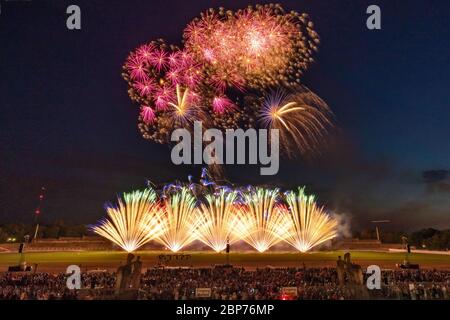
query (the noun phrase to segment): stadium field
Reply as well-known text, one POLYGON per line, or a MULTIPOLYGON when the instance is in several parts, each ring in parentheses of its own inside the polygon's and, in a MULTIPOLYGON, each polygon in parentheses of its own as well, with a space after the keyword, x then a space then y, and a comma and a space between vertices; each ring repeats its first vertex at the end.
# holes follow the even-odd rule
MULTIPOLYGON (((119 251, 81 251, 77 252, 31 252, 21 255, 17 253, 0 253, 0 271, 6 271, 8 266, 20 264, 21 259, 31 265, 37 264, 37 271, 60 271, 73 264, 78 265, 84 270, 101 269, 114 270, 121 264, 125 262, 127 254, 119 251)), ((338 255, 344 256, 345 251, 321 251, 308 253, 276 252, 263 253, 249 252, 235 252, 229 254, 229 263, 251 269, 269 266, 278 267, 323 267, 335 267, 338 255)), ((167 251, 139 251, 134 254, 140 256, 144 263, 144 268, 156 266, 164 260, 164 265, 176 267, 206 267, 226 263, 227 259, 226 254, 201 251, 186 251, 174 255, 167 251)), ((386 269, 396 269, 396 263, 401 263, 405 258, 405 253, 397 252, 351 251, 352 261, 364 267, 374 264, 386 269)), ((450 255, 438 254, 412 253, 410 257, 410 262, 419 264, 421 268, 432 268, 450 270, 450 255)))

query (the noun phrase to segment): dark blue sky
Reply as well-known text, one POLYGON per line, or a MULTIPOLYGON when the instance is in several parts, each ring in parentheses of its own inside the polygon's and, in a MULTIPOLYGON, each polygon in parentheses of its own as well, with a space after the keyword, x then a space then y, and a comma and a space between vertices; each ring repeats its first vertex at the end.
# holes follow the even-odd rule
MULTIPOLYGON (((114 198, 116 193, 143 186, 146 178, 159 182, 183 179, 189 173, 197 173, 199 168, 175 167, 170 162, 170 148, 142 140, 136 127, 137 109, 128 98, 126 84, 121 77, 121 66, 128 53, 140 44, 160 37, 179 45, 184 26, 206 8, 223 6, 234 9, 268 1, 120 1, 116 0, 7 2, 1 1, 0 24, 0 221, 31 221, 40 185, 46 185, 48 192, 43 218, 48 220, 61 219, 70 222, 92 223, 103 215, 103 203, 114 198), (71 4, 80 5, 82 12, 82 31, 66 30, 66 7, 71 4)), ((450 3, 446 1, 354 1, 297 0, 281 2, 285 9, 309 13, 322 40, 316 62, 304 78, 305 84, 323 98, 334 111, 343 135, 334 152, 313 165, 298 161, 282 162, 279 176, 262 179, 256 176, 257 169, 226 168, 228 179, 237 182, 269 183, 287 187, 306 184, 328 208, 349 215, 353 226, 365 226, 371 218, 390 218, 395 228, 450 227, 450 105, 450 3), (378 4, 382 11, 382 30, 371 31, 366 28, 366 9, 369 4, 378 4)))

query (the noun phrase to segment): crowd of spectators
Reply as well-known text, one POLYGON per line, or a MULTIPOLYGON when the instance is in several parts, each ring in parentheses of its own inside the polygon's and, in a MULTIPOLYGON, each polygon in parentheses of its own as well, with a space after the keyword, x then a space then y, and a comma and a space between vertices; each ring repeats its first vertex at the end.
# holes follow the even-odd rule
MULTIPOLYGON (((383 270, 381 277, 381 289, 369 290, 364 286, 338 285, 336 269, 332 268, 291 268, 246 270, 242 268, 152 268, 142 274, 138 299, 152 299, 161 300, 166 299, 185 300, 196 299, 196 288, 211 288, 211 299, 228 300, 304 299, 311 300, 375 299, 411 299, 415 300, 424 299, 450 299, 450 271, 426 270, 383 270), (282 287, 297 287, 297 296, 293 297, 282 293, 282 287)), ((116 278, 114 273, 106 272, 82 273, 81 281, 82 285, 82 290, 69 290, 66 285, 67 275, 63 273, 56 274, 42 273, 6 273, 0 274, 0 300, 14 300, 91 299, 114 298, 114 290, 116 278)))

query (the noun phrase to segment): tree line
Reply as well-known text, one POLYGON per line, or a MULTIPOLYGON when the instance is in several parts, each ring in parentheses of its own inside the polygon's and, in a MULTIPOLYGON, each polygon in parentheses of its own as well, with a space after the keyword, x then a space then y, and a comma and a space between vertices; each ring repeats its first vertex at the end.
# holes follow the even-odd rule
MULTIPOLYGON (((418 249, 441 250, 448 250, 450 247, 450 229, 443 230, 439 230, 432 228, 425 228, 414 232, 390 231, 382 231, 380 236, 382 243, 404 243, 404 237, 408 243, 418 249)), ((354 233, 353 236, 360 239, 376 239, 376 230, 363 230, 354 233)))

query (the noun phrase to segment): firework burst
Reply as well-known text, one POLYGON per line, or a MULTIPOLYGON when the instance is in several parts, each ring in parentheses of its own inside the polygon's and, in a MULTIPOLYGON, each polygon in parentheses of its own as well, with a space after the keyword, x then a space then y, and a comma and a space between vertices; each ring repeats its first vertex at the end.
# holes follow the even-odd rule
POLYGON ((212 248, 214 251, 219 252, 226 248, 227 243, 231 244, 237 241, 238 239, 232 232, 236 224, 236 209, 235 202, 237 195, 236 191, 230 191, 226 189, 222 189, 215 194, 208 194, 206 197, 206 202, 200 205, 197 211, 197 220, 200 222, 196 231, 197 239, 212 248))
POLYGON ((161 224, 162 233, 156 239, 163 244, 169 249, 174 252, 177 252, 196 239, 196 233, 195 231, 199 222, 195 218, 195 199, 190 190, 186 187, 182 187, 181 189, 172 194, 168 194, 162 201, 163 202, 164 214, 161 224))
MULTIPOLYGON (((281 150, 291 157, 299 147, 303 155, 316 152, 324 136, 328 114, 314 105, 303 105, 305 98, 304 89, 299 90, 302 76, 312 62, 320 40, 307 13, 287 12, 278 4, 266 4, 247 7, 240 10, 210 9, 189 23, 183 32, 184 48, 165 44, 162 40, 153 41, 138 48, 130 54, 125 63, 123 77, 128 82, 130 98, 141 106, 145 105, 156 111, 152 117, 139 117, 139 129, 144 138, 163 144, 170 143, 170 131, 179 128, 191 129, 195 120, 202 121, 205 129, 212 128, 222 130, 240 128, 257 128, 259 115, 268 126, 281 130, 281 150), (273 88, 291 92, 275 105, 260 104, 265 93, 273 88)), ((312 102, 319 104, 324 103, 318 98, 312 102)), ((269 96, 268 101, 275 102, 269 96)))
POLYGON ((124 194, 123 199, 118 198, 118 206, 108 205, 106 209, 108 217, 92 228, 94 232, 108 239, 119 246, 127 252, 131 252, 136 250, 143 245, 161 234, 161 220, 163 216, 163 212, 160 207, 155 201, 156 195, 153 190, 148 189, 143 191, 136 191, 124 194))
POLYGON ((147 106, 142 106, 141 112, 141 116, 144 122, 148 124, 153 122, 155 119, 155 113, 153 109, 151 107, 147 106))
MULTIPOLYGON (((291 224, 291 226, 284 240, 301 252, 307 252, 312 248, 324 242, 332 239, 337 236, 337 221, 324 212, 323 207, 318 207, 315 201, 315 197, 312 195, 309 196, 304 193, 304 188, 299 188, 298 193, 292 192, 288 192, 286 196, 291 224)), ((282 209, 279 211, 286 211, 286 209, 282 209)))
POLYGON ((289 229, 290 222, 288 216, 280 210, 276 210, 279 191, 278 189, 272 189, 256 188, 242 194, 244 204, 239 206, 239 211, 236 226, 234 230, 235 236, 243 240, 252 246, 259 252, 264 252, 277 243, 283 240, 289 229))
MULTIPOLYGON (((193 53, 194 57, 205 65, 205 70, 207 74, 218 77, 223 81, 216 79, 216 83, 228 86, 232 86, 230 74, 241 76, 245 85, 254 88, 259 89, 276 85, 288 85, 299 83, 299 77, 312 61, 312 55, 316 50, 319 42, 318 35, 312 29, 312 24, 306 14, 286 13, 280 5, 268 4, 270 5, 259 5, 234 12, 221 8, 217 10, 211 9, 190 23, 185 30, 184 35, 187 50, 193 53)), ((223 86, 218 88, 223 91, 223 86)))
POLYGON ((280 144, 287 155, 293 155, 295 151, 299 151, 304 154, 314 154, 319 151, 325 138, 333 126, 332 119, 332 115, 326 103, 305 87, 298 87, 294 92, 290 94, 283 91, 274 92, 268 95, 265 99, 259 115, 259 119, 264 128, 273 129, 278 129, 280 133, 280 144))
POLYGON ((337 236, 337 220, 327 215, 322 207, 317 206, 314 196, 305 194, 304 188, 299 188, 297 192, 289 191, 281 194, 279 190, 252 186, 236 189, 226 186, 220 186, 207 178, 207 174, 203 173, 199 183, 193 182, 191 177, 188 184, 174 183, 164 185, 158 194, 152 189, 125 193, 123 198, 119 198, 117 206, 107 205, 108 217, 92 229, 98 234, 108 239, 128 252, 132 252, 153 239, 161 243, 173 252, 177 252, 197 239, 217 252, 223 251, 228 243, 232 244, 242 240, 248 243, 258 251, 263 252, 279 242, 284 241, 295 247, 298 251, 305 252, 320 244, 337 236))
POLYGON ((222 114, 223 113, 232 109, 233 109, 233 103, 228 97, 224 96, 216 96, 218 97, 214 97, 212 103, 213 111, 216 113, 222 114))
POLYGON ((170 102, 167 104, 173 108, 173 118, 181 122, 181 123, 185 123, 189 121, 192 117, 194 108, 191 104, 189 97, 189 89, 187 88, 183 90, 177 83, 176 88, 176 102, 170 102))

